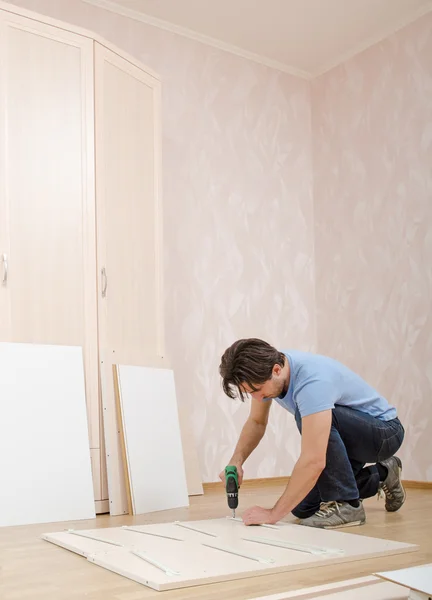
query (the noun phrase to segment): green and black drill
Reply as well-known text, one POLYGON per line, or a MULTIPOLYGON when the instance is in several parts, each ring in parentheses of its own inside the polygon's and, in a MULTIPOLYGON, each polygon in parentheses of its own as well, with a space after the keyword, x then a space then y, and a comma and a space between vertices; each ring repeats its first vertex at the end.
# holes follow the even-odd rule
POLYGON ((235 511, 238 506, 238 492, 239 488, 237 466, 230 465, 225 468, 225 473, 226 491, 228 504, 229 508, 233 510, 233 518, 235 518, 235 511))

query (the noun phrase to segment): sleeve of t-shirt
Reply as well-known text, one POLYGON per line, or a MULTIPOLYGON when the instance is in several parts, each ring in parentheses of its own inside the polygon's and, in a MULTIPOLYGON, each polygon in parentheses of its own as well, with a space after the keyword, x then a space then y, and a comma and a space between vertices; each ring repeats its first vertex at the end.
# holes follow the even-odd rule
POLYGON ((305 383, 297 392, 294 399, 295 403, 297 406, 301 417, 305 417, 317 413, 334 408, 336 399, 336 393, 333 384, 329 381, 315 379, 305 383))

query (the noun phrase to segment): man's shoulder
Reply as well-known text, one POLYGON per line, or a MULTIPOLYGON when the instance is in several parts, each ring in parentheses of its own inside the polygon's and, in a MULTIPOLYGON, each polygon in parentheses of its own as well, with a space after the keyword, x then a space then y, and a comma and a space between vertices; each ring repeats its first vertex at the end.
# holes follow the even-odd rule
POLYGON ((336 368, 339 366, 343 366, 334 359, 330 357, 317 353, 309 351, 305 351, 294 349, 289 349, 285 350, 281 350, 287 357, 293 365, 310 365, 336 368))
POLYGON ((289 350, 282 350, 289 360, 291 368, 291 376, 297 380, 314 380, 331 381, 336 373, 340 373, 345 368, 343 364, 332 358, 324 355, 312 352, 291 349, 289 350))

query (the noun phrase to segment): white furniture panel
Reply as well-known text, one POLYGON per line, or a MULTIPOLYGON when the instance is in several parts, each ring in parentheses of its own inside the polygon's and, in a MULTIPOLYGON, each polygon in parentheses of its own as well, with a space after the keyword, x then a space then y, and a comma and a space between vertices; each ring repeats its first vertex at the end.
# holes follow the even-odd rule
POLYGON ((432 564, 427 564, 419 566, 397 570, 376 573, 377 576, 408 588, 414 591, 428 596, 432 596, 432 564))
POLYGON ((0 421, 3 430, 0 436, 0 465, 1 481, 0 508, 0 526, 23 525, 33 523, 53 522, 93 518, 95 513, 86 412, 83 357, 81 349, 77 347, 0 343, 0 421))
POLYGON ((124 443, 132 508, 132 514, 138 514, 188 506, 189 503, 179 421, 173 371, 166 369, 158 369, 119 365, 117 369, 118 385, 118 399, 121 416, 121 424, 124 443))
POLYGON ((44 539, 78 553, 98 565, 159 591, 304 569, 414 551, 418 550, 419 546, 335 531, 310 528, 297 525, 287 525, 247 527, 241 522, 226 518, 203 521, 194 521, 125 527, 45 534, 44 539))
POLYGON ((403 587, 388 582, 384 582, 376 577, 370 576, 336 582, 319 586, 307 587, 278 594, 274 594, 251 598, 248 600, 367 600, 409 600, 409 590, 403 587))

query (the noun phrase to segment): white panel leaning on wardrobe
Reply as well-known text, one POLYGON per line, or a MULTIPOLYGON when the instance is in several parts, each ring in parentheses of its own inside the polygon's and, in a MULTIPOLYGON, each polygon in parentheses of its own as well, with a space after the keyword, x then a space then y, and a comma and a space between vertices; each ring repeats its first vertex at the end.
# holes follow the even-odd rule
POLYGON ((129 513, 134 515, 156 511, 188 506, 189 502, 176 397, 173 371, 166 369, 158 369, 119 365, 116 369, 118 411, 124 447, 125 468, 127 472, 126 483, 130 504, 129 513))
POLYGON ((11 526, 95 518, 92 477, 88 441, 83 360, 81 348, 45 345, 0 343, 0 421, 2 428, 0 439, 0 464, 1 482, 0 505, 0 526, 11 526))

